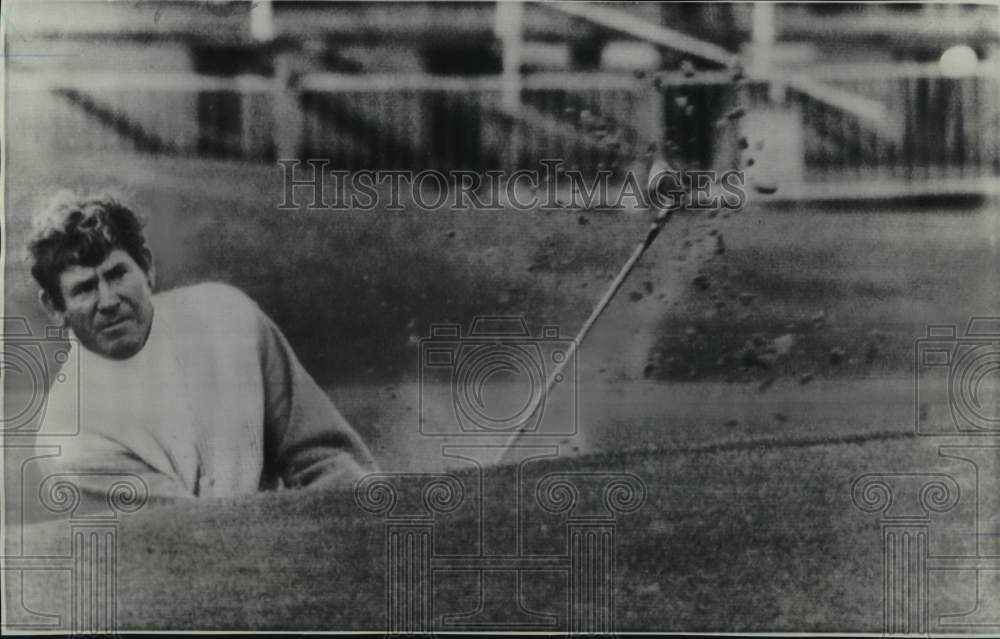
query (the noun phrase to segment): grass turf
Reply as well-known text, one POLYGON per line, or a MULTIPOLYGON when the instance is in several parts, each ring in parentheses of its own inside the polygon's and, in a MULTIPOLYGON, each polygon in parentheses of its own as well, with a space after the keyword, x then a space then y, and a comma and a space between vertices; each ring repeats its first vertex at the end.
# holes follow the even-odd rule
MULTIPOLYGON (((531 498, 537 480, 550 473, 633 473, 646 485, 646 504, 619 519, 616 535, 617 574, 614 611, 618 630, 878 632, 881 620, 881 540, 878 516, 861 512, 851 504, 850 487, 855 476, 874 470, 939 468, 968 486, 972 478, 961 464, 944 464, 925 439, 872 439, 865 441, 696 452, 641 451, 526 463, 519 489, 513 465, 486 470, 481 486, 474 472, 455 471, 467 490, 463 505, 437 522, 434 556, 515 551, 514 493, 524 497, 520 523, 524 551, 529 554, 557 556, 566 554, 566 519, 542 512, 531 498)), ((227 503, 200 503, 131 515, 119 529, 119 618, 122 628, 170 628, 379 629, 385 625, 385 523, 355 506, 352 493, 275 493, 227 503)), ((472 572, 436 572, 433 609, 438 628, 441 614, 475 611, 479 588, 472 572)), ((559 572, 526 573, 522 600, 526 609, 554 613, 565 623, 567 586, 559 572)), ((931 612, 963 609, 974 596, 967 579, 951 578, 932 589, 931 612)), ((39 610, 50 609, 59 578, 34 575, 25 584, 25 602, 39 610)), ((66 552, 66 525, 35 528, 28 537, 34 551, 66 552)), ((498 625, 511 622, 511 606, 494 591, 476 620, 498 625)), ((965 500, 948 515, 946 525, 967 529, 973 522, 975 501, 965 500)), ((939 534, 932 541, 931 554, 958 553, 967 538, 939 534)), ((420 503, 419 481, 398 481, 401 511, 420 503)), ((583 491, 579 508, 586 510, 600 494, 583 491)))

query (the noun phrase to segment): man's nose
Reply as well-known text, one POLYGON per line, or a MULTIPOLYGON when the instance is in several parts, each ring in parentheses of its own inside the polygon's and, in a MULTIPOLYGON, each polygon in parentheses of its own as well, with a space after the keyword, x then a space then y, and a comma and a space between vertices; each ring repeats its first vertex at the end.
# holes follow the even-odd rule
POLYGON ((98 310, 105 312, 111 312, 117 309, 120 303, 120 298, 116 291, 107 282, 101 281, 98 285, 98 310))

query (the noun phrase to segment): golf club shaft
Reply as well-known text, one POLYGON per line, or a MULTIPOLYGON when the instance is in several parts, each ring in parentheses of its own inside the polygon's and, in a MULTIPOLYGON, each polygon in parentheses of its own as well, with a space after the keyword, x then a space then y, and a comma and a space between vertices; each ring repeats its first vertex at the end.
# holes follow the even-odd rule
MULTIPOLYGON (((570 345, 561 362, 557 363, 548 376, 543 392, 534 396, 527 412, 526 421, 531 419, 539 409, 557 382, 562 376, 562 372, 575 356, 579 346, 613 298, 635 266, 657 237, 670 216, 670 212, 665 209, 659 212, 656 218, 650 225, 645 237, 636 247, 629 258, 598 302, 570 345)), ((528 429, 521 427, 512 434, 501 451, 497 461, 502 462, 510 451, 516 446, 528 429)))

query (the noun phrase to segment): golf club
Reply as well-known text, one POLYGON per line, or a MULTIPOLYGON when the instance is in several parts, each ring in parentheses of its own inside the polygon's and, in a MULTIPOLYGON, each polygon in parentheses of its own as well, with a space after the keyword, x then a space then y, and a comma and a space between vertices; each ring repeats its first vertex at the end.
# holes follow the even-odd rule
MULTIPOLYGON (((534 395, 526 412, 525 422, 531 419, 538 410, 549 393, 562 377, 562 372, 576 354, 579 345, 585 338, 641 258, 653 243, 670 217, 672 212, 668 206, 659 209, 655 218, 650 224, 644 238, 635 248, 627 261, 599 300, 571 343, 565 357, 551 371, 546 381, 543 391, 534 395)), ((511 450, 518 444, 528 429, 522 426, 512 433, 499 454, 497 463, 502 463, 511 450)))

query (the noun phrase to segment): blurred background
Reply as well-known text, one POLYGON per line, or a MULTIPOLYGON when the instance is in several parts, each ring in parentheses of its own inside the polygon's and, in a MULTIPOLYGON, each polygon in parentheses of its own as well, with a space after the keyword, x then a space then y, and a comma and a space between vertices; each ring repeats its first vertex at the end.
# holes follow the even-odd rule
POLYGON ((186 2, 44 2, 14 2, 6 13, 8 82, 17 95, 12 129, 35 144, 58 143, 63 153, 126 153, 271 162, 278 157, 328 157, 336 168, 517 168, 559 152, 569 164, 610 163, 631 144, 650 142, 683 127, 684 139, 674 140, 703 163, 711 156, 714 123, 729 74, 717 73, 738 53, 750 71, 747 106, 782 131, 774 169, 795 180, 856 179, 923 183, 991 176, 997 171, 995 70, 998 33, 996 4, 694 3, 377 2, 289 2, 210 0, 186 2), (594 121, 613 139, 594 140, 594 121), (699 72, 697 77, 680 72, 683 61, 699 72), (20 120, 20 109, 31 110, 31 122, 20 120))
MULTIPOLYGON (((33 213, 58 188, 117 188, 146 217, 161 290, 214 279, 244 289, 281 326, 303 363, 367 440, 386 471, 426 471, 457 463, 440 448, 455 441, 456 398, 447 373, 430 380, 422 354, 435 324, 458 324, 465 335, 477 315, 521 316, 546 357, 572 337, 647 229, 652 212, 594 205, 528 210, 449 207, 427 212, 404 196, 400 210, 311 210, 309 189, 296 189, 297 207, 286 211, 281 159, 324 160, 329 170, 538 170, 541 159, 557 159, 583 174, 642 175, 659 155, 681 168, 735 167, 746 172, 749 200, 743 209, 677 214, 582 344, 577 364, 545 405, 542 443, 558 444, 564 467, 635 472, 647 483, 647 504, 620 531, 620 629, 878 631, 880 620, 880 522, 850 504, 851 481, 869 472, 946 470, 963 481, 963 496, 931 550, 960 562, 933 574, 935 633, 996 628, 997 570, 965 571, 980 552, 997 560, 996 491, 981 491, 969 464, 940 457, 933 435, 995 434, 1000 397, 995 335, 975 343, 966 331, 970 317, 1000 314, 1000 9, 996 3, 693 3, 101 1, 8 0, 2 9, 5 44, 4 430, 9 553, 27 556, 34 537, 17 526, 39 514, 30 458, 65 439, 43 420, 45 388, 58 382, 59 335, 48 332, 27 267, 25 245, 33 213), (953 392, 970 369, 915 360, 930 324, 951 325, 944 348, 970 343, 994 357, 975 372, 972 421, 957 421, 953 392), (559 338, 543 340, 545 326, 559 326, 559 338)), ((383 537, 333 497, 265 495, 232 506, 191 505, 148 520, 122 549, 139 569, 122 576, 121 624, 132 628, 227 627, 367 628, 384 613, 377 562, 383 537), (339 549, 356 570, 342 570, 332 552, 339 549)), ((497 374, 483 393, 484 409, 508 410, 532 390, 521 376, 497 374)), ((21 599, 28 621, 53 623, 42 587, 21 599)), ((511 510, 492 507, 486 529, 509 533, 511 510)), ((533 610, 557 609, 564 593, 556 587, 533 610)), ((995 476, 997 457, 981 449, 983 477, 995 476)), ((454 537, 471 539, 477 519, 469 513, 454 537)))

